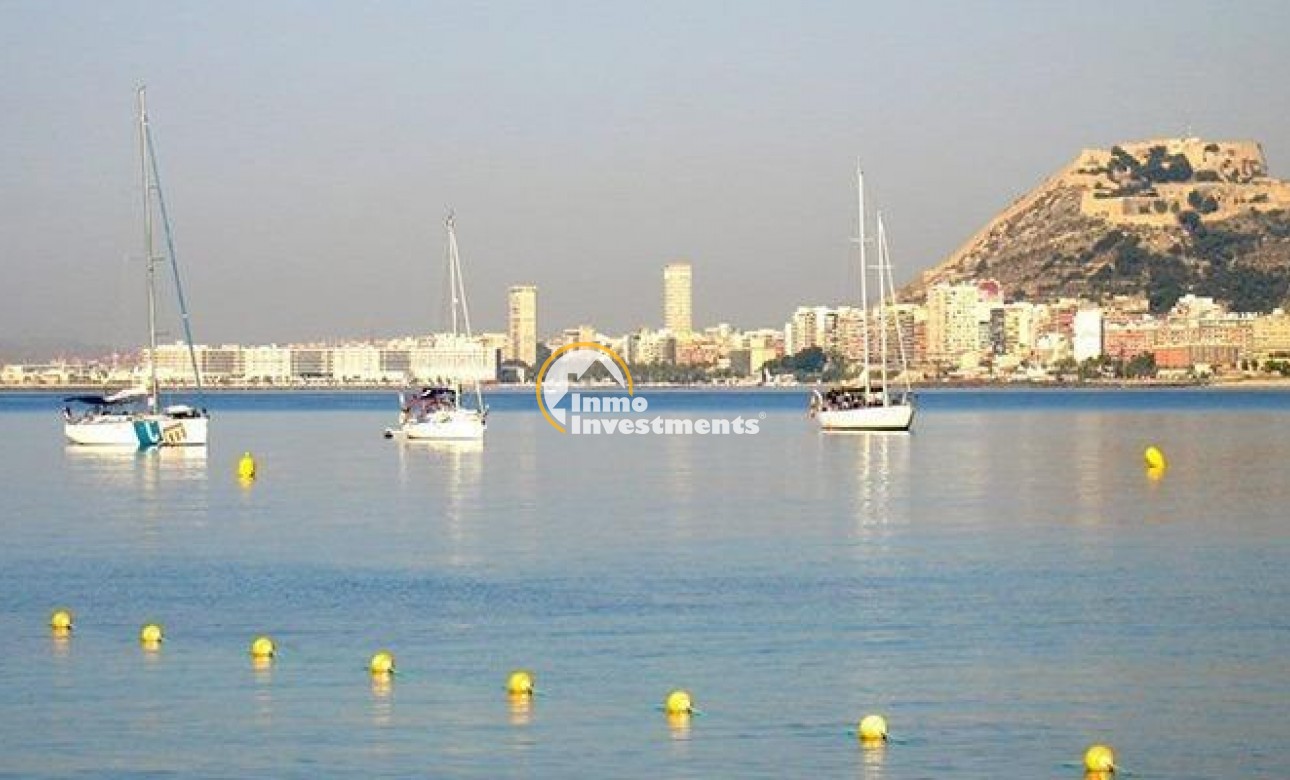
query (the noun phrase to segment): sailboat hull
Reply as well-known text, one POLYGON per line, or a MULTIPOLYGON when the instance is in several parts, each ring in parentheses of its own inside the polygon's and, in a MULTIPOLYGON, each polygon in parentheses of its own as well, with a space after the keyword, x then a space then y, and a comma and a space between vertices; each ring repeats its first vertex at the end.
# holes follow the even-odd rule
POLYGON ((822 410, 817 413, 816 418, 821 429, 827 431, 908 431, 912 425, 914 414, 914 406, 910 404, 883 405, 841 410, 822 410))
POLYGON ((409 440, 482 440, 486 426, 483 416, 475 410, 458 409, 436 412, 422 419, 404 422, 401 427, 402 434, 409 440))
POLYGON ((132 447, 141 449, 157 446, 203 446, 207 445, 208 421, 205 417, 176 418, 165 415, 150 414, 146 415, 109 415, 93 416, 64 424, 64 435, 69 444, 81 446, 132 447))

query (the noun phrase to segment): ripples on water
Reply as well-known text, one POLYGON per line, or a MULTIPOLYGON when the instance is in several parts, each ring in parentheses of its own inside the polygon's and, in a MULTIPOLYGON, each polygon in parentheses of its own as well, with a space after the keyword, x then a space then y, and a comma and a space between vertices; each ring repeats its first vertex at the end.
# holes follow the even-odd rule
POLYGON ((5 545, 0 553, 0 770, 19 777, 164 773, 188 776, 848 776, 865 778, 1074 776, 1086 745, 1105 740, 1144 778, 1283 777, 1290 773, 1287 535, 1290 394, 1192 391, 924 393, 914 435, 822 436, 807 427, 800 395, 651 394, 651 409, 701 416, 767 413, 757 437, 586 438, 557 435, 522 396, 496 396, 484 447, 402 444, 381 439, 393 402, 383 395, 214 396, 210 451, 107 454, 63 448, 54 398, 0 397, 5 545), (879 751, 860 749, 852 730, 866 712, 885 713, 896 741, 879 751), (672 687, 690 688, 702 713, 687 723, 669 722, 658 709, 672 687), (503 681, 514 667, 535 669, 540 693, 528 706, 507 700, 503 681), (365 659, 383 646, 395 651, 401 671, 389 685, 369 680, 365 659), (56 604, 72 605, 79 624, 71 641, 52 640, 43 624, 56 604), (253 669, 246 650, 252 636, 269 632, 281 653, 270 668, 253 669), (145 654, 134 640, 139 624, 157 619, 169 635, 160 653, 145 654), (1171 461, 1161 480, 1145 475, 1141 451, 1155 442, 1171 461), (255 452, 261 478, 246 489, 233 477, 242 450, 255 452))

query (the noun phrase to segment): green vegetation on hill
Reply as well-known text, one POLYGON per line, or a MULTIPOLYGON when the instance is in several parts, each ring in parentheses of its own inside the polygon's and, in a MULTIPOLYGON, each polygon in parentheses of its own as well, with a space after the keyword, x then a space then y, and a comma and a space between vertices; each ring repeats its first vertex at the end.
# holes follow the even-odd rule
POLYGON ((1135 186, 1148 186, 1154 183, 1166 183, 1185 182, 1192 179, 1194 171, 1186 156, 1182 153, 1169 155, 1164 146, 1157 145, 1150 148, 1146 162, 1140 161, 1119 146, 1112 147, 1111 154, 1112 158, 1107 171, 1117 178, 1128 178, 1139 184, 1135 186))
POLYGON ((1197 211, 1184 211, 1177 216, 1183 235, 1164 252, 1150 248, 1141 234, 1127 229, 1111 229, 1074 256, 1056 258, 1048 265, 1063 267, 1068 281, 1077 284, 1081 279, 1080 269, 1098 269, 1087 275, 1087 295, 1094 297, 1128 294, 1145 294, 1154 313, 1166 312, 1181 296, 1190 293, 1222 300, 1234 311, 1267 312, 1284 304, 1290 291, 1290 220, 1283 211, 1260 214, 1238 221, 1207 224, 1197 211), (1261 253, 1268 254, 1269 248, 1277 254, 1269 259, 1281 262, 1256 262, 1261 253))

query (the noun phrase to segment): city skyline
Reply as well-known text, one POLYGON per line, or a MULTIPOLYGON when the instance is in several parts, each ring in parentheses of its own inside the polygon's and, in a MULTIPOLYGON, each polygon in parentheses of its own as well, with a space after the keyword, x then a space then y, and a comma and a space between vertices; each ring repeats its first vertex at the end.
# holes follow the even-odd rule
POLYGON ((688 257, 703 273, 692 304, 704 321, 752 325, 780 321, 799 301, 855 301, 851 171, 858 156, 890 229, 898 283, 939 262, 1000 209, 1086 147, 1183 132, 1263 141, 1274 175, 1284 175, 1290 148, 1283 83, 1290 70, 1277 35, 1290 26, 1290 8, 1253 2, 1219 18, 1207 2, 1146 3, 1110 11, 1004 3, 981 8, 929 3, 892 8, 821 2, 804 10, 770 4, 531 8, 442 5, 360 8, 337 4, 242 3, 181 7, 74 2, 66 4, 6 4, 0 12, 7 73, 0 99, 9 119, 0 130, 0 248, 8 301, 0 315, 0 340, 71 340, 128 347, 139 344, 142 273, 132 101, 136 84, 149 83, 154 133, 198 341, 294 341, 433 331, 437 326, 439 221, 450 206, 456 210, 468 290, 477 322, 492 330, 505 327, 508 288, 520 280, 543 289, 541 318, 550 323, 595 322, 617 332, 657 321, 656 267, 669 258, 688 257), (1052 51, 1096 51, 1096 56, 1054 58, 1052 51))

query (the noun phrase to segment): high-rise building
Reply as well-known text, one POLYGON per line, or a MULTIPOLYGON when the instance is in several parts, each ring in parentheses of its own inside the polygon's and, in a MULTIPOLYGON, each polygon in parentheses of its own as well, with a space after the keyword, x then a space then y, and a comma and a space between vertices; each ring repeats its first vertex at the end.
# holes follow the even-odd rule
POLYGON ((934 285, 927 291, 927 359, 956 361, 966 355, 978 353, 980 346, 980 332, 978 312, 979 291, 976 285, 968 283, 955 285, 943 284, 934 285))
POLYGON ((664 329, 676 335, 687 335, 693 330, 692 309, 692 270, 689 262, 675 262, 664 266, 664 329))
POLYGON ((508 293, 508 328, 509 342, 504 359, 520 361, 533 368, 537 357, 537 287, 532 285, 510 286, 508 293))

